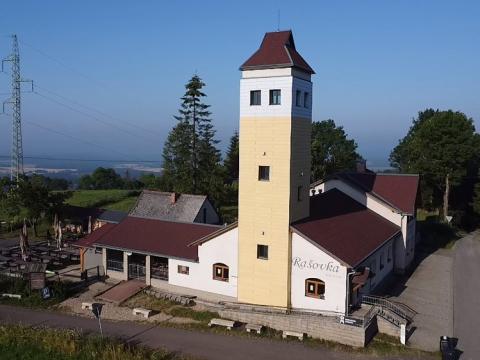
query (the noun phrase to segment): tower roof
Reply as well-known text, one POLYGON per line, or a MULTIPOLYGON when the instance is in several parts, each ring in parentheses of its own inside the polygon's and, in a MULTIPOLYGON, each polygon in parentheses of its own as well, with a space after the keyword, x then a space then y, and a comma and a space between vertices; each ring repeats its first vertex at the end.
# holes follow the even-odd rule
POLYGON ((241 65, 240 70, 253 70, 273 68, 283 68, 294 67, 302 70, 310 74, 314 74, 314 71, 297 51, 295 47, 292 30, 287 31, 269 32, 265 34, 259 49, 245 62, 241 65))

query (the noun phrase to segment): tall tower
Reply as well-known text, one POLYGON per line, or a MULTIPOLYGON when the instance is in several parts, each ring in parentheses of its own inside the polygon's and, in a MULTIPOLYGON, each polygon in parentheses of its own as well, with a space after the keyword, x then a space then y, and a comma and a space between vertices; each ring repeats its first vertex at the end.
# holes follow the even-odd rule
POLYGON ((265 33, 260 47, 240 68, 242 75, 240 86, 240 152, 239 185, 239 253, 238 300, 242 302, 283 307, 290 307, 291 242, 290 224, 309 215, 310 151, 312 101, 312 90, 311 75, 315 73, 296 50, 291 30, 265 33))
POLYGON ((2 72, 4 62, 8 61, 12 63, 12 91, 11 98, 6 102, 12 104, 13 111, 12 114, 12 142, 11 165, 10 179, 14 180, 18 183, 20 174, 21 176, 24 172, 23 165, 23 147, 22 140, 21 117, 21 84, 22 80, 20 74, 20 60, 18 42, 16 35, 12 35, 12 52, 10 56, 2 61, 2 72))

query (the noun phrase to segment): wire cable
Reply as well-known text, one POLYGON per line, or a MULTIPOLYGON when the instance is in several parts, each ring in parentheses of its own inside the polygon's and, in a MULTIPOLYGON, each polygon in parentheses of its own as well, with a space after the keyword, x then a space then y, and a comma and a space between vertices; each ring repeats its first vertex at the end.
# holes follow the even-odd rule
POLYGON ((46 88, 35 83, 35 88, 38 88, 52 95, 88 110, 93 111, 99 114, 112 120, 121 122, 125 123, 125 124, 143 131, 149 134, 149 135, 154 134, 160 136, 164 135, 153 130, 142 127, 137 124, 130 122, 126 120, 121 120, 91 106, 85 105, 77 101, 64 96, 46 88))
POLYGON ((111 122, 103 120, 93 115, 83 111, 77 109, 69 105, 50 97, 40 93, 34 90, 32 93, 41 97, 60 106, 64 107, 72 111, 82 115, 90 118, 107 126, 112 127, 129 135, 136 137, 141 137, 146 140, 156 144, 158 144, 158 140, 154 140, 145 136, 137 134, 123 128, 122 128, 115 124, 111 122))
POLYGON ((23 120, 22 121, 22 122, 35 126, 42 129, 71 139, 88 145, 92 145, 102 149, 116 153, 122 156, 128 157, 129 156, 121 152, 104 146, 90 141, 84 140, 81 139, 70 135, 50 128, 31 121, 23 120))

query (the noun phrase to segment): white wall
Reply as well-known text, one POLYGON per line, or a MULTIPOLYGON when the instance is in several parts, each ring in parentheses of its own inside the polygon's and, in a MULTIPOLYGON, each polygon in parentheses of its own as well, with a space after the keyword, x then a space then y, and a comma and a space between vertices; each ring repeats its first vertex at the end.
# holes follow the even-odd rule
POLYGON ((333 179, 325 182, 314 187, 314 193, 325 192, 334 188, 338 189, 356 201, 398 226, 402 226, 402 216, 391 207, 369 194, 363 191, 357 189, 340 180, 333 179))
POLYGON ((103 266, 103 252, 97 253, 96 252, 94 248, 87 248, 84 254, 84 269, 87 269, 98 266, 103 266))
POLYGON ((395 261, 394 267, 396 272, 403 273, 411 263, 414 257, 415 251, 415 243, 416 221, 410 217, 408 222, 409 216, 400 213, 395 209, 373 196, 365 192, 359 190, 340 180, 332 179, 318 185, 311 189, 310 194, 312 196, 329 190, 335 188, 341 191, 377 214, 388 220, 401 228, 402 236, 396 239, 394 243, 395 261))
POLYGON ((175 285, 219 294, 233 297, 237 297, 238 252, 238 229, 236 228, 222 234, 217 237, 206 242, 198 247, 199 262, 194 262, 175 259, 169 259, 169 283, 175 285), (229 281, 225 282, 213 279, 213 263, 223 263, 229 267, 229 281), (178 265, 189 266, 189 275, 178 273, 178 265))
POLYGON ((272 71, 277 70, 286 70, 284 69, 271 69, 267 70, 256 70, 257 77, 243 77, 240 82, 240 113, 242 117, 257 116, 290 116, 307 118, 311 118, 312 110, 312 84, 310 81, 288 75, 281 75, 286 72, 281 71, 276 75, 271 76, 272 71), (277 89, 281 90, 281 105, 269 105, 269 90, 277 89), (250 105, 250 91, 261 90, 261 105, 250 105), (295 104, 295 98, 297 89, 302 91, 302 106, 298 107, 295 104), (307 108, 303 107, 303 92, 309 92, 309 103, 307 108))
POLYGON ((396 262, 395 258, 395 254, 396 250, 395 245, 400 239, 400 242, 402 238, 401 233, 386 243, 374 253, 372 254, 359 265, 369 267, 375 274, 375 276, 367 281, 367 284, 361 288, 360 293, 367 294, 380 284, 388 275, 392 273, 396 262), (380 265, 381 263, 380 258, 383 258, 383 269, 380 265), (391 255, 389 258, 389 251, 391 255))
POLYGON ((292 233, 292 257, 291 280, 291 305, 295 309, 313 310, 328 313, 344 313, 345 311, 347 268, 313 244, 306 240, 296 233, 292 233), (325 299, 318 299, 305 296, 305 280, 309 278, 317 278, 325 282, 325 299))

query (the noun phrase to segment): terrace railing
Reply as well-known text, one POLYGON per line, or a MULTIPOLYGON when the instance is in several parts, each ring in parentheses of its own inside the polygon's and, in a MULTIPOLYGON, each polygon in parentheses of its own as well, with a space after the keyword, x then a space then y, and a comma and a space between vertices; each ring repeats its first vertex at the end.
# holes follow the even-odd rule
POLYGON ((416 315, 416 311, 404 304, 390 300, 386 298, 377 296, 369 295, 362 295, 362 303, 370 305, 374 307, 380 308, 381 310, 385 309, 391 312, 409 323, 413 321, 414 316, 416 315))
POLYGON ((123 262, 123 261, 114 260, 110 259, 107 259, 107 270, 123 272, 124 271, 123 262))

